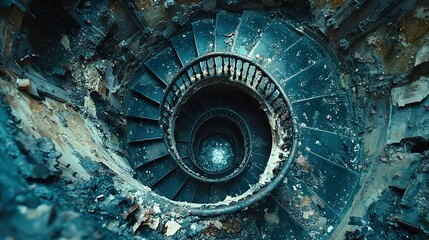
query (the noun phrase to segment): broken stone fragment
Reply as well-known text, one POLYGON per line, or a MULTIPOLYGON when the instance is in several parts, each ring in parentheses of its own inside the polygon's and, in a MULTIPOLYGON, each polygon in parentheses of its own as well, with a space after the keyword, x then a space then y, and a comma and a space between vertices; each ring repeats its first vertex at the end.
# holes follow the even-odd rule
POLYGON ((428 45, 424 45, 417 53, 415 58, 415 62, 414 66, 416 66, 424 62, 428 62, 429 60, 429 43, 428 45))
POLYGON ((420 102, 424 99, 429 95, 429 78, 427 77, 421 77, 421 78, 414 82, 406 86, 403 86, 392 89, 392 99, 393 103, 394 103, 400 107, 404 107, 405 105, 413 103, 420 102))
POLYGON ((30 79, 26 78, 18 78, 16 81, 18 88, 18 89, 23 90, 27 90, 31 87, 31 83, 30 79))
POLYGON ((37 179, 41 179, 45 180, 50 177, 59 176, 62 172, 57 168, 59 167, 58 160, 62 155, 56 150, 54 145, 51 139, 47 138, 43 138, 35 139, 20 132, 15 138, 16 141, 19 148, 27 157, 27 161, 21 163, 20 168, 21 172, 28 178, 37 179))
POLYGON ((348 223, 350 225, 360 226, 364 226, 366 223, 366 222, 363 218, 355 216, 351 216, 348 223))
POLYGON ((17 79, 16 80, 17 88, 22 91, 26 92, 36 97, 36 98, 39 97, 39 94, 36 87, 29 78, 19 78, 17 79))
POLYGON ((165 235, 168 236, 172 236, 176 234, 179 229, 180 231, 181 226, 180 224, 173 220, 170 220, 166 222, 165 227, 166 230, 165 235))
POLYGON ((54 220, 56 212, 55 213, 55 208, 51 205, 42 204, 34 208, 30 208, 26 206, 18 206, 17 209, 19 213, 15 217, 11 219, 11 225, 21 232, 21 234, 26 234, 29 236, 37 236, 42 235, 40 236, 46 235, 50 231, 49 227, 52 221, 54 220))
POLYGON ((70 42, 70 41, 67 35, 63 34, 60 41, 61 45, 63 46, 65 50, 70 51, 71 51, 70 42))
MULTIPOLYGON (((129 215, 131 211, 135 212, 134 216, 135 214, 136 221, 132 227, 133 233, 134 234, 142 227, 146 227, 153 230, 157 230, 159 226, 160 222, 160 217, 159 217, 155 215, 159 212, 156 210, 158 210, 156 206, 147 207, 141 206, 142 202, 140 200, 140 202, 133 206, 130 210, 129 215)), ((123 218, 128 216, 123 214, 123 218)))
POLYGON ((175 5, 175 1, 173 0, 165 0, 164 5, 165 8, 167 9, 175 5))
POLYGON ((268 213, 268 212, 264 214, 264 218, 266 221, 268 223, 276 225, 280 223, 280 219, 276 212, 270 213, 268 213))
POLYGON ((126 219, 132 214, 139 208, 139 204, 135 203, 137 204, 135 204, 132 206, 131 207, 129 210, 122 213, 122 218, 125 219, 126 219))

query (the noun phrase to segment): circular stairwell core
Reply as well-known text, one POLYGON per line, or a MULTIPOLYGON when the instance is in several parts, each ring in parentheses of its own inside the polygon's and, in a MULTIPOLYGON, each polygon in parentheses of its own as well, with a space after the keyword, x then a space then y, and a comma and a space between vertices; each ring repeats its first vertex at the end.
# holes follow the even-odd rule
MULTIPOLYGON (((155 139, 144 140, 144 146, 138 141, 131 143, 135 169, 138 169, 138 178, 157 193, 180 205, 187 204, 193 214, 202 215, 218 215, 243 209, 268 195, 283 179, 292 160, 296 145, 295 127, 291 112, 290 104, 282 89, 259 64, 243 56, 229 53, 212 53, 197 58, 180 69, 175 76, 168 84, 159 103, 160 109, 158 121, 163 141, 155 139)), ((130 99, 135 102, 140 101, 139 108, 146 112, 154 103, 145 101, 153 94, 149 83, 142 98, 130 99)), ((135 131, 145 131, 151 133, 152 129, 140 125, 135 131)))
POLYGON ((229 195, 234 195, 242 191, 247 191, 251 185, 256 184, 257 177, 260 173, 260 168, 264 168, 265 160, 257 162, 251 153, 258 152, 255 142, 259 141, 264 153, 271 153, 271 130, 265 113, 261 108, 260 103, 240 87, 228 84, 226 80, 212 80, 210 85, 192 92, 188 99, 184 100, 175 120, 174 127, 176 145, 185 146, 180 143, 184 141, 189 143, 190 154, 189 158, 185 152, 179 152, 180 156, 178 163, 186 172, 199 181, 208 182, 225 182, 240 178, 244 178, 248 186, 243 185, 239 191, 230 191, 229 195), (189 130, 181 126, 185 125, 192 126, 189 130), (183 135, 187 136, 189 131, 189 139, 183 139, 183 135), (249 178, 249 173, 256 177, 249 178), (257 163, 259 168, 252 166, 257 163))
POLYGON ((132 83, 125 110, 127 120, 129 161, 136 173, 136 178, 155 192, 191 214, 206 216, 226 214, 245 209, 254 203, 275 197, 279 203, 284 196, 281 191, 293 183, 305 187, 306 193, 314 193, 330 207, 343 211, 346 207, 358 180, 358 172, 348 163, 349 149, 354 151, 350 156, 355 156, 358 148, 350 117, 352 113, 350 100, 340 85, 337 60, 320 38, 314 34, 292 26, 282 19, 256 12, 246 11, 241 15, 219 11, 215 19, 201 19, 193 21, 191 28, 174 34, 164 48, 147 59, 136 76, 136 82, 132 83), (285 178, 286 174, 292 175, 296 168, 289 172, 289 167, 294 160, 313 167, 305 168, 305 178, 285 178), (335 185, 339 190, 334 192, 330 187, 335 185), (229 35, 235 28, 237 35, 229 35), (233 19, 238 25, 231 26, 233 19))
POLYGON ((221 129, 218 133, 214 133, 204 137, 198 144, 197 157, 197 163, 201 168, 210 173, 218 173, 223 172, 231 168, 234 164, 235 160, 234 147, 231 142, 229 138, 224 135, 225 134, 221 129))

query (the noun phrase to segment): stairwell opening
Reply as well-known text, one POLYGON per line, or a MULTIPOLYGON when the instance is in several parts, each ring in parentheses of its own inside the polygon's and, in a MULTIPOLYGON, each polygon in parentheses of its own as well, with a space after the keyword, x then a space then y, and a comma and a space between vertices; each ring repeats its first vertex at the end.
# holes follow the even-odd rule
POLYGON ((271 129, 266 115, 260 102, 245 89, 222 80, 218 81, 212 80, 213 84, 194 91, 188 99, 184 100, 175 121, 175 139, 177 144, 185 140, 182 135, 189 136, 188 141, 190 152, 190 163, 196 166, 184 166, 185 171, 190 168, 189 174, 199 180, 209 182, 224 182, 231 181, 235 178, 244 178, 250 185, 242 186, 240 190, 230 191, 230 195, 239 194, 246 191, 251 185, 257 183, 257 178, 250 178, 249 174, 241 174, 250 170, 254 176, 258 176, 266 161, 259 161, 257 170, 253 165, 257 163, 248 159, 255 153, 262 154, 268 159, 271 152, 271 129), (202 174, 204 178, 198 176, 202 174), (189 128, 182 127, 189 126, 189 128))

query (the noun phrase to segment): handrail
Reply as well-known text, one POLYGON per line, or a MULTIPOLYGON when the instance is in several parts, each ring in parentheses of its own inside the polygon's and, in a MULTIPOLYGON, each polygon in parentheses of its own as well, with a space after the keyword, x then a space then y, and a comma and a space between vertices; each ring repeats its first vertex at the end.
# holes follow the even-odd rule
POLYGON ((179 71, 167 87, 160 105, 160 117, 159 121, 168 143, 172 140, 171 135, 174 134, 167 129, 172 129, 172 125, 174 117, 177 112, 177 108, 188 92, 201 82, 214 77, 228 79, 228 81, 244 85, 251 89, 266 103, 267 107, 272 107, 272 115, 284 120, 290 115, 289 110, 290 109, 289 103, 282 89, 276 81, 274 81, 270 74, 258 64, 246 57, 231 53, 222 53, 214 52, 195 59, 179 71))
POLYGON ((259 101, 266 106, 262 106, 270 119, 275 121, 270 121, 276 144, 283 144, 279 148, 289 151, 289 155, 282 162, 281 167, 270 183, 264 186, 256 193, 248 197, 238 205, 211 208, 195 209, 191 210, 193 214, 197 213, 203 215, 216 215, 219 211, 224 213, 234 211, 241 208, 242 203, 246 205, 252 203, 265 196, 276 186, 280 183, 291 163, 297 148, 297 128, 291 105, 282 88, 274 78, 260 65, 247 57, 233 53, 213 52, 197 58, 190 62, 179 71, 165 89, 164 95, 160 105, 160 116, 159 121, 163 134, 163 138, 176 161, 182 161, 176 146, 174 135, 175 120, 181 108, 182 102, 187 100, 192 94, 203 86, 209 85, 211 80, 215 79, 243 86, 250 90, 259 101))

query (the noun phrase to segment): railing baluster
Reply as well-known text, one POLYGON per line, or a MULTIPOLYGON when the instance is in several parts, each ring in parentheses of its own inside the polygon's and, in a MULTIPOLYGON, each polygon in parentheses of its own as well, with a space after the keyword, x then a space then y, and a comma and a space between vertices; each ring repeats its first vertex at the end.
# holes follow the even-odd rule
MULTIPOLYGON (((256 91, 263 77, 262 73, 261 75, 260 73, 258 77, 260 78, 256 79, 255 77, 256 84, 254 88, 255 88, 256 91)), ((252 85, 253 87, 253 84, 252 85)))
POLYGON ((217 73, 216 59, 215 56, 213 59, 212 57, 213 60, 214 70, 214 74, 216 77, 217 73))
POLYGON ((244 64, 245 64, 242 60, 241 62, 240 73, 239 80, 241 81, 243 76, 244 64))
POLYGON ((245 81, 243 81, 247 83, 248 76, 251 65, 249 62, 248 65, 247 70, 245 76, 245 81))
MULTIPOLYGON (((194 64, 191 68, 192 68, 192 70, 194 81, 195 83, 197 80, 197 74, 194 68, 194 64)), ((190 83, 192 84, 192 79, 190 79, 190 83)))
MULTIPOLYGON (((291 118, 285 96, 283 96, 281 87, 258 65, 251 62, 244 58, 231 54, 223 53, 221 54, 213 54, 205 56, 185 67, 181 71, 165 90, 164 97, 161 103, 159 123, 163 130, 164 137, 167 141, 168 146, 174 154, 176 158, 180 160, 180 156, 177 155, 177 148, 175 144, 173 133, 170 132, 174 123, 173 119, 177 113, 178 107, 186 94, 196 86, 199 81, 203 81, 208 77, 220 75, 238 82, 251 88, 251 90, 260 95, 267 105, 269 113, 274 115, 279 119, 278 123, 278 127, 291 127, 291 121, 283 121, 291 118), (219 71, 218 66, 222 68, 219 71)), ((247 152, 250 146, 246 146, 247 152)))
POLYGON ((221 68, 222 66, 221 72, 222 70, 222 75, 226 74, 225 73, 224 71, 225 65, 225 60, 224 62, 225 58, 223 57, 221 57, 222 61, 222 65, 221 68))
POLYGON ((227 73, 227 75, 230 76, 231 72, 231 59, 232 58, 228 57, 228 63, 227 70, 228 68, 227 73))
POLYGON ((280 97, 280 95, 278 91, 279 90, 274 90, 270 95, 268 98, 269 100, 269 105, 272 105, 273 102, 280 97))
MULTIPOLYGON (((183 86, 185 86, 186 88, 186 84, 184 78, 183 80, 183 75, 181 75, 180 78, 183 84, 183 86)), ((182 95, 184 92, 185 88, 180 87, 179 89, 182 95)))
POLYGON ((238 60, 236 59, 235 58, 234 65, 233 79, 236 80, 237 74, 237 64, 238 60))
POLYGON ((208 59, 205 59, 206 68, 207 76, 210 76, 210 67, 209 69, 208 59))

